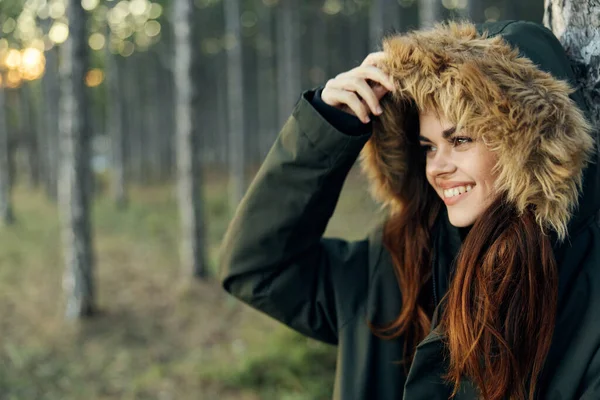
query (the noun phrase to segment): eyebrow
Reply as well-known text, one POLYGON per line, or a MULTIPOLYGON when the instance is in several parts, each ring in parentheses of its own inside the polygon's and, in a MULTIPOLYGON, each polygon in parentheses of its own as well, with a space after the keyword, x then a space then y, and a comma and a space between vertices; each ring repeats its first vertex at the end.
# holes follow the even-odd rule
MULTIPOLYGON (((442 136, 444 139, 448 139, 456 130, 456 127, 452 127, 447 129, 442 132, 442 136)), ((420 141, 430 142, 432 141, 425 137, 420 135, 419 138, 420 141)))

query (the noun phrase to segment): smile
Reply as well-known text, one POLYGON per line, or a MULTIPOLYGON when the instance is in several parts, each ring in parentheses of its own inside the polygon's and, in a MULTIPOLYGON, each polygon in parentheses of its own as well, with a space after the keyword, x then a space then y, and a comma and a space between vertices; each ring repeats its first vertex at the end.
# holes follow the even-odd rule
POLYGON ((443 200, 446 205, 451 205, 455 204, 459 201, 465 197, 472 191, 473 187, 472 185, 467 185, 465 186, 460 186, 449 189, 443 190, 443 200))

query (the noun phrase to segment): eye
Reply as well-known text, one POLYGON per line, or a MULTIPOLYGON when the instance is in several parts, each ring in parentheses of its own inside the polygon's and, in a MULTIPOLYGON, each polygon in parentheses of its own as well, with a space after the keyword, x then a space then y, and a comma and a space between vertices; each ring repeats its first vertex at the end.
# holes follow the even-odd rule
POLYGON ((450 141, 453 145, 455 147, 469 143, 473 142, 472 141, 472 139, 468 137, 460 136, 456 136, 458 137, 452 137, 450 140, 450 141))
POLYGON ((420 146, 421 150, 425 153, 429 153, 436 150, 436 147, 428 144, 421 144, 420 146))

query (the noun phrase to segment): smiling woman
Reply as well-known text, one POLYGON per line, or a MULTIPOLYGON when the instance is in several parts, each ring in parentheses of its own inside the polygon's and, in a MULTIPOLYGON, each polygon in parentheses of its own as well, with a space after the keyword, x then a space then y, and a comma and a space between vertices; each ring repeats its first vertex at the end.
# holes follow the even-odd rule
POLYGON ((383 51, 368 55, 362 64, 329 80, 323 89, 305 92, 273 146, 229 226, 221 248, 221 280, 225 289, 245 302, 312 338, 339 345, 334 399, 476 400, 600 399, 600 320, 596 317, 600 301, 600 177, 598 156, 581 91, 573 89, 574 74, 562 46, 549 30, 538 24, 516 20, 476 25, 465 23, 440 24, 431 29, 389 36, 383 41, 383 51), (322 237, 346 177, 358 156, 374 195, 387 209, 385 221, 361 241, 322 237))

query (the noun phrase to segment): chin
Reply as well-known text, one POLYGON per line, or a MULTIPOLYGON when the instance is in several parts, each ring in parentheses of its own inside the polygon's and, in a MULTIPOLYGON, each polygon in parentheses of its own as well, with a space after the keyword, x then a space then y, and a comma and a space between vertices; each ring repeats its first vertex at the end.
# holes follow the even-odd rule
POLYGON ((458 228, 462 228, 467 227, 473 225, 476 220, 478 215, 472 213, 458 212, 453 212, 449 210, 448 214, 449 222, 454 226, 458 228))

